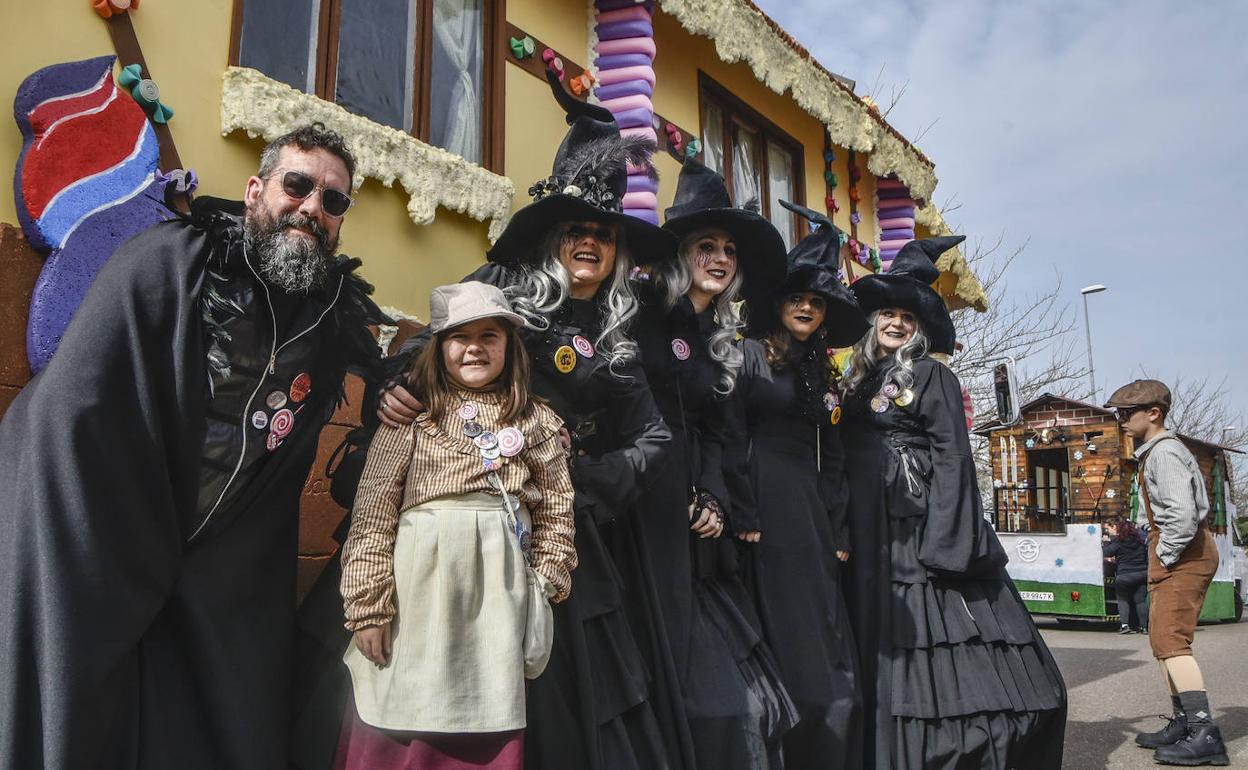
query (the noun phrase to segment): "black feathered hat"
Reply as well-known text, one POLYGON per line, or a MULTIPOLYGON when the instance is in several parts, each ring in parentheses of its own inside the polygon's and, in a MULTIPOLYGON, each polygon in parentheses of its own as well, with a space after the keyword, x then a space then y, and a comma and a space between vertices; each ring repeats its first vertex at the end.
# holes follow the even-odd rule
POLYGON ((739 267, 743 278, 742 294, 752 307, 760 300, 770 297, 784 280, 786 272, 784 239, 776 228, 758 212, 757 202, 740 207, 733 207, 724 178, 695 159, 686 159, 678 179, 673 205, 666 210, 663 229, 673 234, 679 241, 701 229, 714 228, 727 232, 735 242, 739 267))
MULTIPOLYGON (((788 254, 788 266, 786 278, 776 296, 781 297, 796 292, 815 292, 824 297, 826 304, 824 323, 827 343, 834 347, 846 347, 860 339, 869 326, 854 296, 839 278, 840 252, 843 233, 824 215, 802 206, 781 200, 781 205, 807 219, 818 228, 797 244, 788 254)), ((768 331, 779 322, 778 311, 773 307, 757 324, 759 330, 768 331)))
POLYGON ((851 288, 864 312, 868 314, 881 309, 895 307, 906 309, 915 314, 929 338, 929 352, 950 354, 954 353, 955 329, 947 307, 941 297, 931 286, 939 277, 940 271, 934 264, 944 252, 965 240, 965 236, 942 236, 911 241, 903 246, 885 273, 865 276, 854 282, 851 288))
POLYGON ((556 73, 547 69, 547 78, 556 99, 566 112, 569 129, 556 153, 551 176, 534 184, 528 191, 535 201, 515 213, 497 241, 487 253, 489 261, 511 266, 534 262, 544 258, 539 248, 556 223, 572 221, 594 221, 619 225, 631 255, 637 263, 654 263, 674 257, 675 239, 655 225, 623 213, 623 197, 627 188, 628 165, 647 166, 655 145, 643 138, 623 136, 612 114, 601 106, 579 101, 566 92, 556 73))

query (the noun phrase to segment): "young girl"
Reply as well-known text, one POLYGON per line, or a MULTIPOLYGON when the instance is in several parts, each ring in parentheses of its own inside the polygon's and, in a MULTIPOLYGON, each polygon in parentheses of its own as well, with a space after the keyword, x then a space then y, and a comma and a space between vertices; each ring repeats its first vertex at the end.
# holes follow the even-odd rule
POLYGON ((522 767, 526 674, 536 676, 543 660, 526 659, 526 619, 548 609, 530 603, 566 599, 576 558, 573 545, 572 484, 558 433, 562 423, 552 410, 529 394, 529 361, 516 330, 524 320, 512 311, 500 289, 476 281, 436 288, 431 299, 432 343, 425 346, 409 370, 409 386, 428 408, 411 426, 380 427, 370 448, 342 557, 342 589, 347 627, 355 633, 345 658, 352 677, 355 707, 345 718, 336 766, 349 769, 518 768, 522 767))

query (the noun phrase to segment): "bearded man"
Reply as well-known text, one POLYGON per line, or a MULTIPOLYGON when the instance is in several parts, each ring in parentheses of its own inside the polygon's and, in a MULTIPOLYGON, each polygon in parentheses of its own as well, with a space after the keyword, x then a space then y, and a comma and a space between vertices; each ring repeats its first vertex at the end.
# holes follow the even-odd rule
POLYGON ((334 255, 343 218, 349 208, 354 162, 338 134, 313 125, 278 138, 264 150, 258 174, 247 181, 244 206, 200 198, 189 216, 157 225, 122 246, 99 273, 49 365, 18 396, 0 425, 0 750, 0 768, 219 768, 268 770, 286 767, 289 667, 295 588, 299 497, 315 455, 319 433, 340 399, 347 370, 376 377, 379 352, 366 326, 382 319, 352 261, 334 255))

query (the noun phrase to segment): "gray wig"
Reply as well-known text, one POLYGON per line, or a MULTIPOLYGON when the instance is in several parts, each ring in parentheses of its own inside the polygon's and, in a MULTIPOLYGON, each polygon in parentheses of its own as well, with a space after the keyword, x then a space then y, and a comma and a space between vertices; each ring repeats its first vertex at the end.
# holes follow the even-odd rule
POLYGON ((878 362, 890 357, 894 360, 886 372, 882 385, 892 381, 902 390, 913 386, 913 361, 924 356, 928 352, 929 342, 922 325, 917 323, 914 335, 891 356, 880 347, 878 340, 877 324, 880 310, 870 312, 868 319, 870 328, 854 346, 848 363, 845 381, 847 393, 854 393, 867 377, 878 362))
MULTIPOLYGON (((514 310, 525 318, 528 325, 537 329, 549 329, 549 317, 570 298, 570 275, 559 259, 559 245, 563 227, 554 227, 543 242, 540 253, 546 255, 539 264, 523 267, 520 280, 504 290, 514 310)), ((593 346, 605 357, 613 371, 616 366, 633 360, 637 354, 637 346, 626 334, 627 323, 638 313, 638 302, 628 278, 633 265, 621 232, 617 236, 616 258, 604 301, 599 309, 603 317, 602 328, 593 346)))

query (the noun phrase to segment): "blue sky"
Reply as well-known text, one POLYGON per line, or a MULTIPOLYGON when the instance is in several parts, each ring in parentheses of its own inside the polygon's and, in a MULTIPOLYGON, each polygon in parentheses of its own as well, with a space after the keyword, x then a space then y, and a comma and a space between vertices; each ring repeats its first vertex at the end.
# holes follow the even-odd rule
POLYGON ((974 241, 1004 237, 1006 247, 1028 244, 1009 276, 1012 289, 1053 285, 1058 270, 1076 325, 1067 343, 1085 349, 1080 287, 1101 282, 1110 290, 1089 298, 1097 383, 1103 395, 1146 370, 1163 379, 1229 378, 1233 407, 1248 414, 1248 249, 1240 233, 1248 197, 1248 2, 1113 2, 946 0, 933 3, 898 0, 852 3, 839 0, 755 0, 830 69, 858 81, 858 93, 868 93, 883 65, 881 102, 887 106, 891 89, 909 83, 888 121, 910 138, 937 120, 918 143, 938 166, 937 204, 955 197, 961 207, 947 216, 951 226, 974 241))

